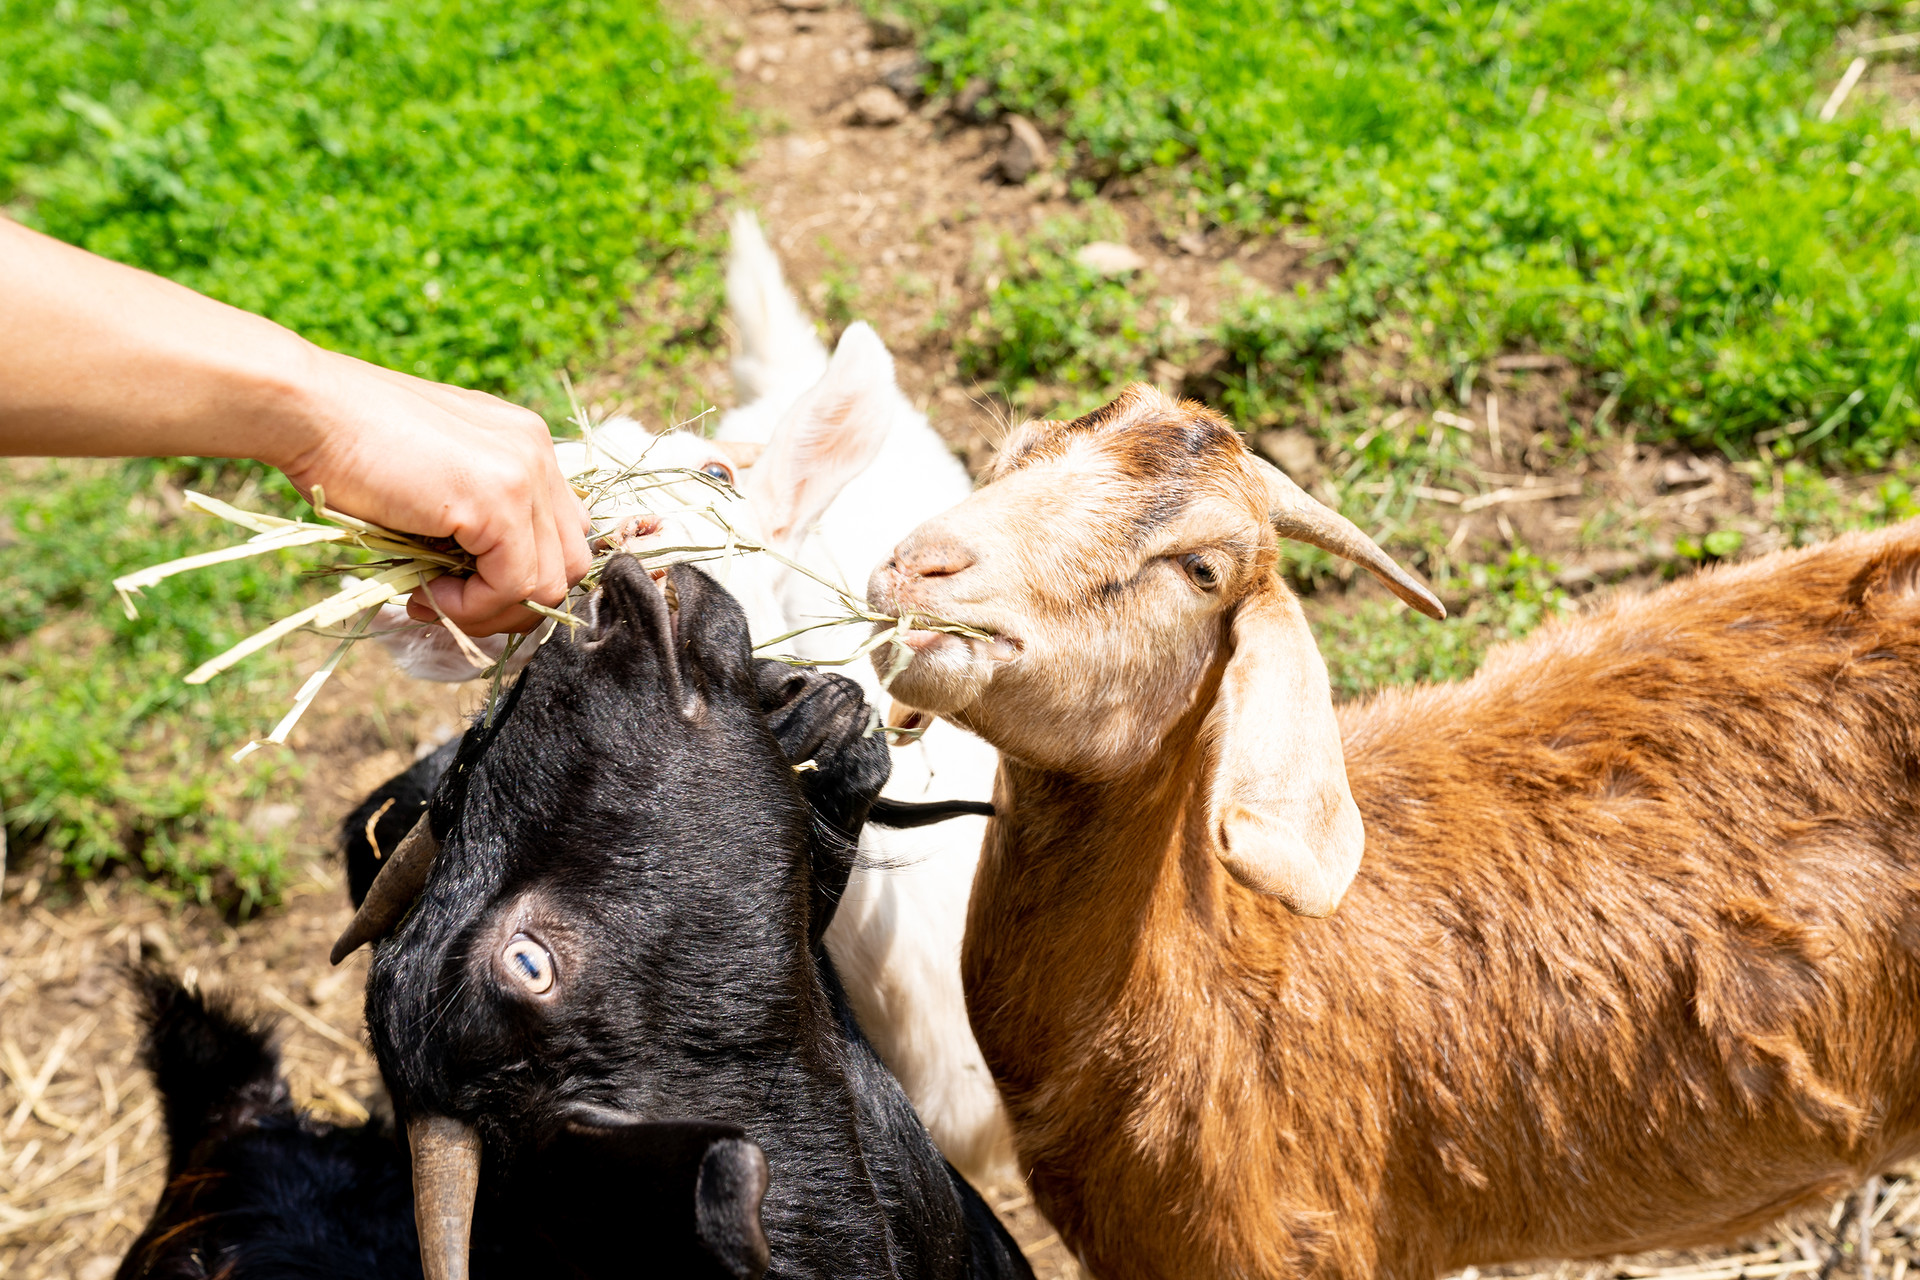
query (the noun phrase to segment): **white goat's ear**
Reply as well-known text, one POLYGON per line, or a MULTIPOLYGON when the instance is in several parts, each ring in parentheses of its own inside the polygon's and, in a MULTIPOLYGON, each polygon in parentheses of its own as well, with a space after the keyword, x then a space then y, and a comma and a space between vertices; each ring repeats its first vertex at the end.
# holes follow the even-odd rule
POLYGON ((895 384, 892 358, 875 332, 866 323, 855 323, 845 331, 824 375, 787 411, 763 454, 748 473, 743 492, 761 516, 766 535, 776 547, 791 549, 849 481, 867 469, 877 456, 904 401, 895 384))
POLYGON ((1297 601, 1276 579, 1239 605, 1231 626, 1231 654, 1206 728, 1215 753, 1210 816, 1217 854, 1227 871, 1245 887, 1277 897, 1296 914, 1318 917, 1332 913, 1357 871, 1364 844, 1363 825, 1350 791, 1325 667, 1297 601))

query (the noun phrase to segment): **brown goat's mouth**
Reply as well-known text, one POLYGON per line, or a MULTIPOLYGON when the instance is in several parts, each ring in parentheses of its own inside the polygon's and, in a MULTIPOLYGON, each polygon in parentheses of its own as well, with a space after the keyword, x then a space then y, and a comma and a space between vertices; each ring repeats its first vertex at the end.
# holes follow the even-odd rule
POLYGON ((997 662, 1011 661, 1024 650, 1024 642, 997 630, 971 623, 965 623, 991 635, 991 640, 981 640, 936 630, 910 629, 900 634, 900 642, 917 654, 930 652, 945 642, 968 647, 978 656, 997 662))

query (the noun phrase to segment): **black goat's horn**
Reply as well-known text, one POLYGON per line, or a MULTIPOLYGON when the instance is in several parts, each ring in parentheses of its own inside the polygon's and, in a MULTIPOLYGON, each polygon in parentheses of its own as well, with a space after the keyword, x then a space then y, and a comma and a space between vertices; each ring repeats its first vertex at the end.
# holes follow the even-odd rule
POLYGON ((1269 521, 1281 536, 1309 543, 1365 568, 1406 604, 1432 618, 1445 619, 1446 609, 1427 587, 1407 572, 1352 523, 1309 496, 1278 468, 1257 457, 1253 460, 1268 490, 1269 521))
POLYGON ((467 1280, 471 1231, 481 1160, 481 1139, 476 1127, 446 1116, 428 1116, 413 1119, 408 1123, 416 1217, 424 1280, 467 1280))
POLYGON ((408 910, 422 891, 440 849, 431 829, 428 816, 424 814, 387 859, 372 882, 353 920, 334 944, 329 961, 336 966, 361 946, 386 935, 408 910))

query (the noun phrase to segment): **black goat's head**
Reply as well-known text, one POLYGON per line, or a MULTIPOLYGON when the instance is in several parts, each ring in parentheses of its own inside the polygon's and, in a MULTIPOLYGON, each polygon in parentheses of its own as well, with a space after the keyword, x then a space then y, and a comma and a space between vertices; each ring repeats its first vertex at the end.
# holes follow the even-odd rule
MULTIPOLYGON (((601 1161, 623 1187, 680 1186, 699 1245, 720 1264, 714 1274, 754 1274, 767 1257, 756 1214, 767 1176, 759 1149, 712 1126, 755 1109, 753 1065, 810 1052, 796 1041, 820 1016, 811 953, 851 865, 852 841, 889 772, 886 746, 870 734, 859 688, 841 677, 754 662, 741 608, 703 573, 681 565, 657 584, 636 560, 620 557, 606 567, 591 630, 543 647, 490 723, 469 732, 416 833, 390 858, 343 946, 385 933, 402 910, 406 914, 375 954, 367 986, 367 1022, 382 1069, 412 1140, 424 1262, 430 1280, 462 1275, 482 1154, 509 1215, 539 1203, 543 1162, 601 1161)), ((616 1246, 630 1254, 660 1246, 619 1231, 616 1246)))

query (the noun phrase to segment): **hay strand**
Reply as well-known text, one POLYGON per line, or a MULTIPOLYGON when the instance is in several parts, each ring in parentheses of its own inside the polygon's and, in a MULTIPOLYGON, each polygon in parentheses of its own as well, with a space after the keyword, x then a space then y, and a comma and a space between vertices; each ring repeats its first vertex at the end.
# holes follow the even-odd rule
MULTIPOLYGON (((366 639, 377 607, 410 594, 422 594, 463 656, 491 682, 487 718, 503 687, 507 659, 526 641, 516 640, 501 660, 491 659, 446 613, 427 585, 444 575, 471 576, 476 559, 455 544, 389 530, 327 507, 324 491, 316 486, 311 499, 316 522, 245 510, 196 492, 185 493, 186 507, 251 530, 253 536, 243 543, 158 564, 115 579, 114 586, 130 618, 136 615, 135 596, 174 575, 298 547, 329 545, 381 557, 372 561, 341 561, 317 571, 347 576, 337 593, 275 621, 198 666, 184 678, 189 685, 203 684, 257 652, 301 630, 326 635, 339 641, 325 663, 302 683, 286 713, 264 738, 247 742, 231 757, 238 762, 266 745, 283 745, 352 646, 366 639), (358 621, 345 633, 336 628, 357 614, 358 621)), ((865 657, 884 644, 893 646, 882 685, 904 670, 913 653, 903 640, 908 630, 934 630, 983 641, 990 635, 962 624, 919 616, 898 619, 875 611, 855 592, 770 547, 740 534, 718 505, 740 495, 726 480, 686 467, 647 467, 651 441, 634 461, 624 464, 594 447, 593 426, 576 406, 574 419, 582 429, 589 465, 571 480, 594 513, 591 536, 598 552, 581 583, 559 609, 528 600, 522 605, 548 621, 531 642, 542 643, 559 624, 574 629, 583 623, 571 607, 575 597, 595 588, 607 561, 624 549, 615 545, 621 525, 638 514, 692 516, 715 526, 713 541, 643 549, 649 569, 719 561, 724 574, 740 555, 764 555, 830 589, 846 611, 755 645, 758 652, 818 629, 867 624, 876 630, 847 657, 823 660, 771 655, 796 664, 842 666, 865 657)))

